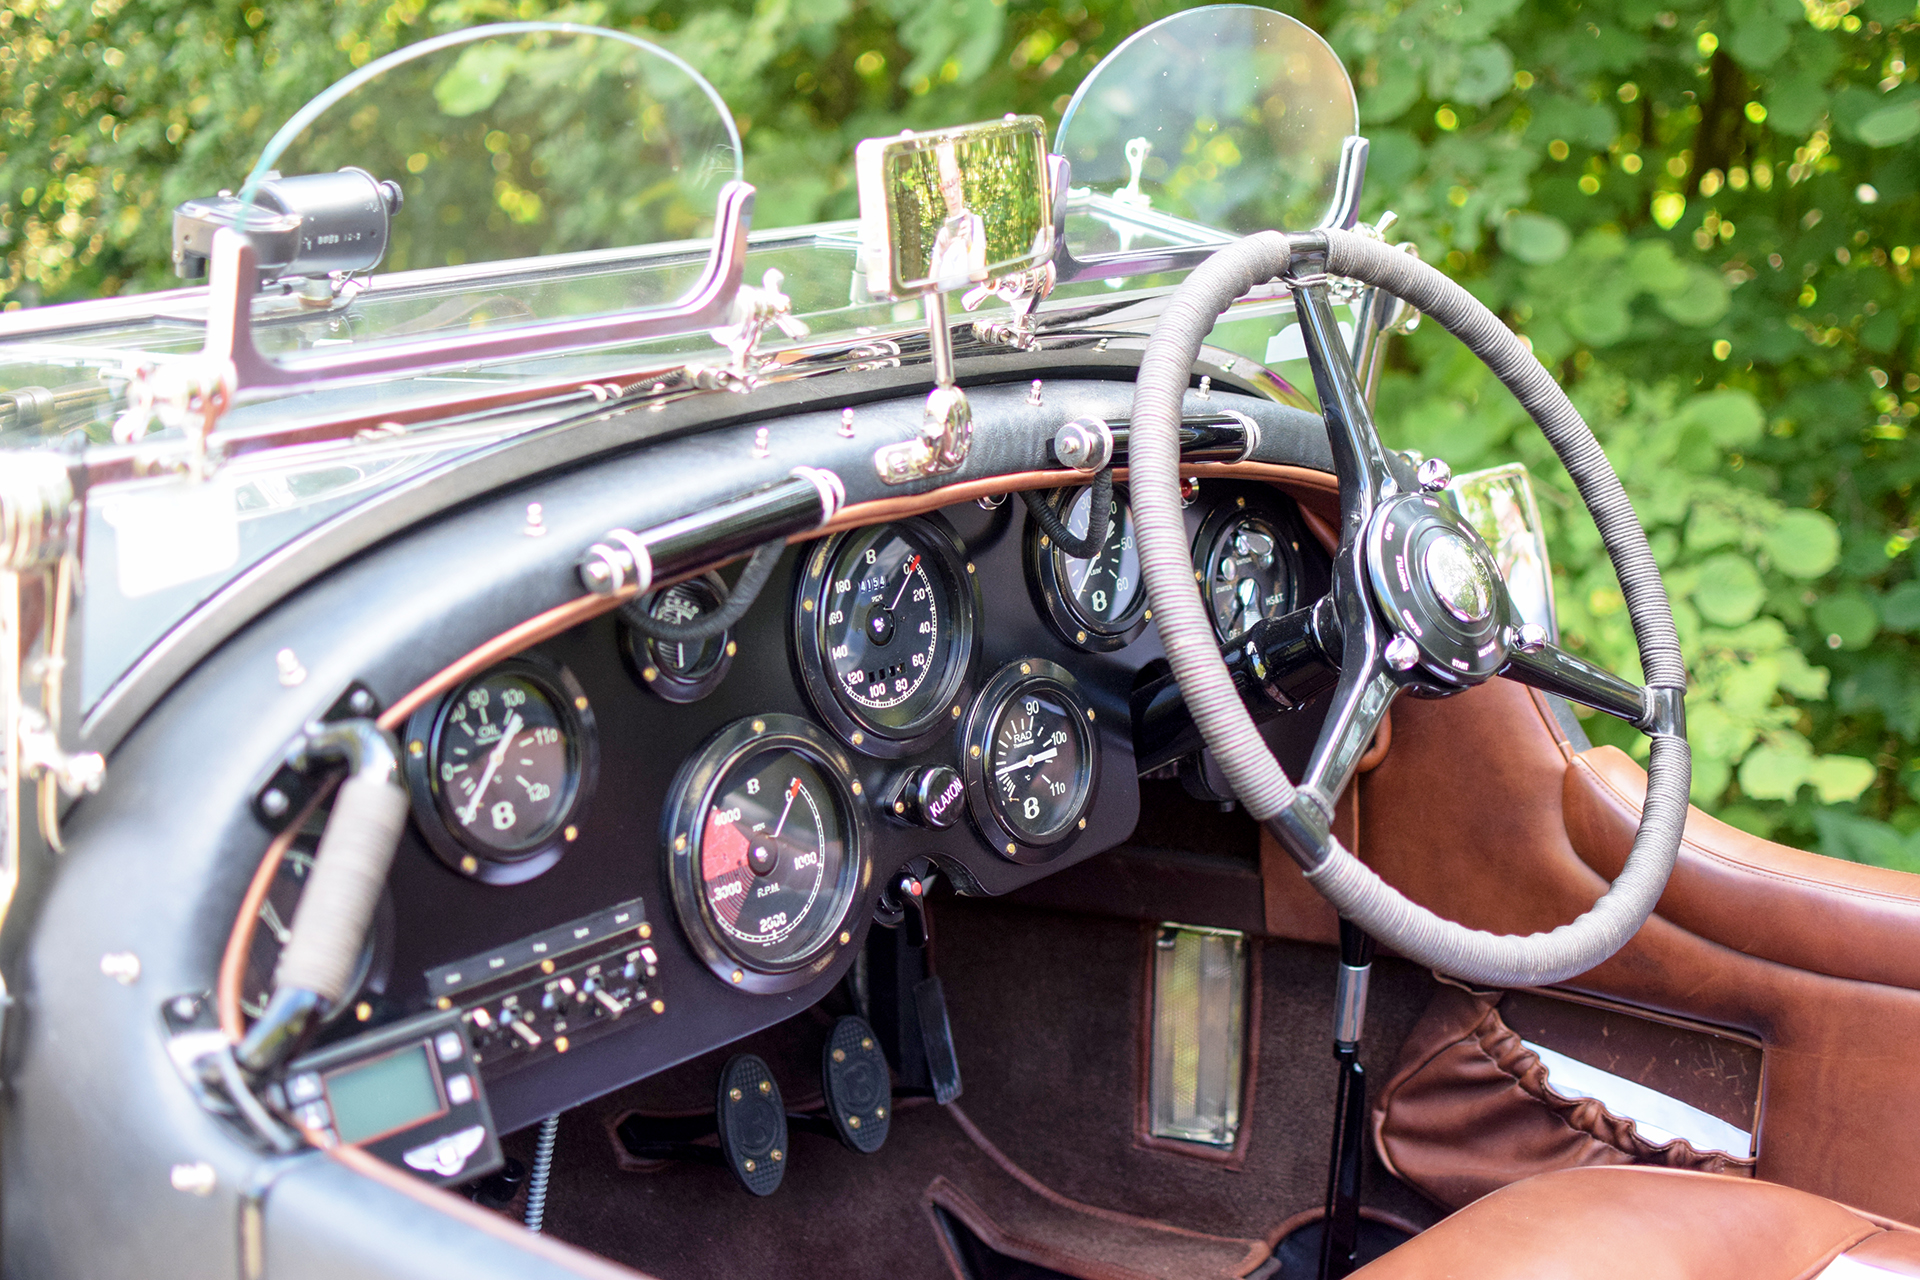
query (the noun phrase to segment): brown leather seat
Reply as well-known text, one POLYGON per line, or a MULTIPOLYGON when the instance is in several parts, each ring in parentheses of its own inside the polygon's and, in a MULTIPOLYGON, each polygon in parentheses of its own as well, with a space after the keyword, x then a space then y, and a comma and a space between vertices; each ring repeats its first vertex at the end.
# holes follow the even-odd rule
POLYGON ((1625 1166, 1571 1169, 1533 1177, 1491 1193, 1354 1274, 1357 1280, 1544 1280, 1811 1280, 1832 1268, 1827 1280, 1868 1280, 1875 1276, 1920 1277, 1920 1231, 1781 1185, 1749 1179, 1657 1168, 1625 1166))

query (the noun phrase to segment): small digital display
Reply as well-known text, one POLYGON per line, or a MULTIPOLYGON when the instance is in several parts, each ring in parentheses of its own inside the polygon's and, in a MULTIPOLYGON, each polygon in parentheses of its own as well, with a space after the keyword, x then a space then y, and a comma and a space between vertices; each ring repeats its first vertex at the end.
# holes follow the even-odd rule
POLYGON ((326 1087, 340 1141, 353 1144, 386 1135, 443 1113, 444 1109, 429 1056, 428 1045, 423 1042, 326 1075, 326 1087))

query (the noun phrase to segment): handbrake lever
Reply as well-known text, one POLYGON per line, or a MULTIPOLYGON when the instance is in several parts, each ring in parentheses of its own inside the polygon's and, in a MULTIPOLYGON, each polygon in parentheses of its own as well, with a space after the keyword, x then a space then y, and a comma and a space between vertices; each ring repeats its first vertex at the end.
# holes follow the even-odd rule
MULTIPOLYGON (((1337 614, 1329 597, 1277 618, 1263 619, 1222 645, 1222 655, 1237 691, 1256 724, 1300 708, 1336 683, 1341 640, 1337 614)), ((1175 678, 1169 673, 1135 690, 1131 703, 1137 770, 1143 774, 1201 751, 1205 745, 1175 678)))

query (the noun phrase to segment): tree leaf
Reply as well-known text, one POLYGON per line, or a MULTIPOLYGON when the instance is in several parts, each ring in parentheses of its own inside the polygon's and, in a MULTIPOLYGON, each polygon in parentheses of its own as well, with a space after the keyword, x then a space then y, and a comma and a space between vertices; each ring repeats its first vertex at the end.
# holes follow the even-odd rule
POLYGON ((1920 630, 1920 580, 1910 580, 1895 587, 1880 598, 1879 609, 1882 622, 1888 629, 1908 632, 1920 630))
POLYGON ((1742 23, 1735 28, 1727 46, 1730 54, 1745 67, 1755 70, 1763 70, 1775 63, 1791 44, 1788 26, 1769 15, 1765 17, 1742 23))
POLYGON ((1806 509, 1795 509, 1785 512, 1765 536, 1763 545, 1773 567, 1793 578, 1808 580, 1820 577, 1829 571, 1837 561, 1841 544, 1838 528, 1824 513, 1806 509))
POLYGON ((1725 626, 1739 625, 1753 618, 1764 600, 1765 592, 1758 573, 1750 561, 1742 556, 1724 553, 1709 558, 1699 566, 1701 577, 1691 596, 1695 605, 1706 620, 1725 626))
POLYGON ((1833 804, 1854 800, 1872 784, 1877 772, 1872 762, 1861 758, 1841 755, 1827 755, 1819 758, 1808 772, 1807 779, 1824 803, 1833 804))
POLYGON ((1767 800, 1792 800, 1813 769, 1814 757, 1804 740, 1794 736, 1782 742, 1762 744, 1749 753, 1739 767, 1738 778, 1742 790, 1749 798, 1767 800))
POLYGON ((1852 131, 1860 141, 1871 147, 1882 148, 1898 145, 1920 134, 1920 99, 1909 100, 1880 108, 1858 119, 1852 131))
POLYGON ((1826 638, 1829 646, 1850 650, 1864 649, 1873 639, 1879 628, 1879 615, 1872 602, 1860 593, 1851 591, 1824 597, 1814 605, 1813 620, 1816 630, 1826 638))
POLYGON ((1751 445, 1760 438, 1765 426, 1765 416, 1759 404, 1748 391, 1734 389, 1724 389, 1693 397, 1683 406, 1678 420, 1684 425, 1698 425, 1704 428, 1715 445, 1722 449, 1735 449, 1751 445))
POLYGON ((1558 261, 1566 255, 1571 245, 1571 235, 1563 221, 1549 215, 1527 211, 1515 211, 1502 220, 1496 236, 1501 247, 1521 260, 1533 265, 1546 265, 1558 261))
POLYGON ((1686 265, 1683 276, 1684 287, 1658 297, 1658 305, 1662 312, 1679 323, 1699 327, 1715 323, 1725 316, 1730 306, 1731 292, 1722 275, 1697 263, 1686 265))
POLYGON ((1459 71, 1452 88, 1452 94, 1457 100, 1484 106, 1511 88, 1514 70, 1513 56, 1507 47, 1498 41, 1491 41, 1463 50, 1459 71))

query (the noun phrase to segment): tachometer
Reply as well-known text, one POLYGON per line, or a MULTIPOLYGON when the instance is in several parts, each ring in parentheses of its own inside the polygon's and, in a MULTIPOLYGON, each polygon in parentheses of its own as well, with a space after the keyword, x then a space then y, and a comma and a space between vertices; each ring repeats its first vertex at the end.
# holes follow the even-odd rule
POLYGON ((1194 562, 1217 634, 1223 641, 1242 634, 1261 619, 1278 617, 1297 606, 1299 539, 1292 523, 1279 507, 1257 501, 1251 505, 1243 494, 1232 503, 1217 507, 1204 521, 1195 543, 1194 562))
POLYGON ((998 852, 1018 862, 1041 862, 1055 856, 1084 826, 1097 775, 1097 740, 1093 732, 1094 714, 1071 675, 1058 665, 1039 659, 1022 659, 999 671, 983 690, 968 723, 966 765, 970 808, 976 821, 998 852))
POLYGON ((737 722, 722 731, 682 769, 668 813, 667 839, 673 896, 689 937, 710 967, 729 983, 753 991, 783 991, 812 979, 852 940, 847 918, 867 874, 862 857, 859 785, 840 750, 813 725, 791 716, 770 715, 737 722))
MULTIPOLYGON (((1138 636, 1150 617, 1134 539, 1133 521, 1124 486, 1114 486, 1106 539, 1091 557, 1069 556, 1033 523, 1028 525, 1026 561, 1030 584, 1040 608, 1061 637, 1079 649, 1100 652, 1121 648, 1138 636)), ((1050 500, 1068 531, 1084 538, 1091 517, 1092 487, 1066 491, 1050 500)))
POLYGON ((550 867, 578 832, 574 823, 592 779, 595 748, 587 699, 569 672, 524 659, 515 658, 461 684, 435 708, 416 713, 408 725, 407 765, 416 815, 432 849, 460 872, 494 883, 518 883, 550 867))
POLYGON ((848 532, 813 551, 801 576, 794 622, 800 671, 816 708, 850 744, 871 755, 898 756, 920 748, 952 726, 974 655, 978 592, 963 550, 943 523, 925 517, 848 532))

